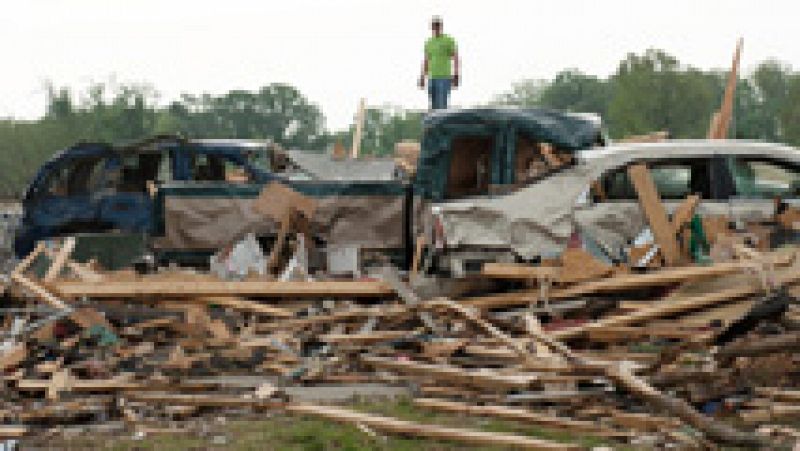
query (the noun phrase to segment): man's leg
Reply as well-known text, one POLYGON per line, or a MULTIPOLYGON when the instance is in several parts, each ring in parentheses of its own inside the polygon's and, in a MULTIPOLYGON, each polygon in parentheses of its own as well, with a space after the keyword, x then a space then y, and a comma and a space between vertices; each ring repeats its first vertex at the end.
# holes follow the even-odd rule
POLYGON ((437 109, 437 88, 436 79, 429 79, 428 82, 429 107, 430 110, 437 109))
POLYGON ((448 79, 441 79, 440 82, 439 94, 440 96, 440 108, 444 109, 448 108, 448 104, 449 96, 451 88, 451 79, 447 78, 448 79))

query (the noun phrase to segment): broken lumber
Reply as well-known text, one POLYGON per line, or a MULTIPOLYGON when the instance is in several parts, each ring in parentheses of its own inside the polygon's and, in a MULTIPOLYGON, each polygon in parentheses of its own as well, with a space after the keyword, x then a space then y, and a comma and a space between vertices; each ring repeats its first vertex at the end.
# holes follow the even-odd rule
POLYGON ((472 371, 449 365, 435 365, 406 360, 401 360, 369 355, 364 355, 359 358, 364 363, 376 368, 394 371, 399 373, 426 376, 433 379, 442 380, 467 386, 497 389, 530 389, 539 378, 537 374, 502 374, 495 371, 488 370, 472 371))
POLYGON ((107 281, 99 283, 71 281, 63 281, 52 284, 54 290, 66 297, 73 298, 83 296, 95 298, 118 298, 169 297, 224 296, 285 297, 290 298, 317 297, 383 297, 394 293, 385 283, 377 281, 324 281, 316 282, 294 281, 213 281, 209 280, 199 281, 177 281, 149 280, 145 278, 138 281, 107 281))
POLYGON ((673 228, 670 223, 653 180, 645 164, 634 164, 628 167, 628 175, 637 193, 640 205, 653 233, 656 242, 659 246, 667 266, 673 266, 679 262, 680 256, 679 246, 673 228))
POLYGON ((533 424, 552 428, 565 429, 604 436, 628 436, 623 432, 618 432, 588 421, 582 421, 536 413, 529 410, 498 405, 478 405, 455 401, 432 398, 418 398, 413 400, 414 406, 447 412, 480 416, 487 416, 533 424))
POLYGON ((46 289, 25 276, 21 273, 11 273, 11 280, 25 288, 34 294, 38 298, 43 301, 58 309, 66 309, 71 308, 66 304, 46 289))
MULTIPOLYGON (((696 279, 706 278, 737 273, 752 267, 752 263, 742 262, 726 262, 708 266, 690 266, 674 268, 669 268, 641 274, 625 274, 600 280, 586 282, 566 288, 551 290, 548 296, 550 300, 566 299, 594 293, 620 291, 659 286, 669 285, 696 279)), ((524 290, 524 291, 468 298, 457 300, 461 304, 485 309, 515 305, 527 305, 538 298, 538 290, 524 290)), ((785 257, 775 257, 771 260, 777 265, 788 264, 794 256, 785 257)), ((510 272, 510 278, 520 278, 514 273, 510 272)))
MULTIPOLYGON (((608 327, 626 326, 654 319, 686 312, 733 300, 756 295, 763 290, 759 283, 754 282, 750 285, 743 287, 734 287, 696 296, 656 304, 628 314, 603 318, 584 325, 552 332, 551 336, 558 339, 569 339, 578 337, 593 329, 600 329, 608 327)), ((789 270, 787 274, 779 280, 778 285, 794 283, 800 280, 800 273, 789 270)))
MULTIPOLYGON (((576 354, 568 347, 545 333, 527 329, 528 334, 541 341, 572 364, 580 367, 584 367, 592 370, 601 369, 607 377, 626 390, 658 408, 669 412, 700 431, 708 437, 716 442, 741 446, 765 447, 771 444, 766 438, 756 435, 744 433, 700 413, 685 401, 662 393, 643 380, 636 377, 625 366, 587 359, 576 354)), ((504 342, 510 339, 489 323, 491 328, 482 327, 504 342)), ((488 324, 474 314, 465 316, 472 321, 479 320, 488 324)), ((528 358, 524 355, 520 355, 520 360, 525 362, 528 358)), ((462 308, 460 312, 464 313, 469 312, 462 308)), ((800 278, 800 274, 793 277, 800 278)), ((510 345, 511 350, 516 348, 510 345)))
POLYGON ((290 318, 296 316, 291 311, 256 301, 234 297, 216 296, 199 296, 189 298, 188 300, 195 303, 215 305, 226 307, 236 310, 250 312, 271 316, 285 318, 290 318))
POLYGON ((76 245, 76 239, 70 236, 64 239, 60 248, 53 259, 52 263, 44 277, 43 282, 47 283, 51 282, 57 278, 67 263, 70 256, 74 250, 76 245))

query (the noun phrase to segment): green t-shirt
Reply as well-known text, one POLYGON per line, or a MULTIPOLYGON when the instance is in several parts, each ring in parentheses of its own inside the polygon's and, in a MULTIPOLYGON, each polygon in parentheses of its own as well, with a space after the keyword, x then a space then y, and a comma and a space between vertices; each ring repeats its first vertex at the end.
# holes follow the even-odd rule
POLYGON ((451 58, 456 54, 456 43, 452 37, 442 34, 437 37, 432 37, 427 40, 425 44, 425 54, 428 61, 428 74, 429 78, 450 78, 452 75, 452 69, 451 58))

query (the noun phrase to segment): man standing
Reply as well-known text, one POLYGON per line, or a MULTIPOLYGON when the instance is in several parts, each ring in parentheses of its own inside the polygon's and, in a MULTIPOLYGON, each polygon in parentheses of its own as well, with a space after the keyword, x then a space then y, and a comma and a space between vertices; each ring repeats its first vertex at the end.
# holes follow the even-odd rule
POLYGON ((449 95, 451 87, 456 88, 459 84, 459 63, 456 44, 452 37, 442 33, 442 19, 435 15, 431 21, 432 37, 426 41, 424 49, 424 59, 419 84, 420 89, 425 88, 425 78, 428 77, 428 90, 431 109, 447 109, 449 95))

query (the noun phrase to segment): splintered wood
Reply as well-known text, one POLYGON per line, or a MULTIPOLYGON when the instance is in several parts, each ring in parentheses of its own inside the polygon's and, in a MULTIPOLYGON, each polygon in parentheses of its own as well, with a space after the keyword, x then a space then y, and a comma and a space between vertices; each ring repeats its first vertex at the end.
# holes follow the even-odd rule
MULTIPOLYGON (((399 271, 387 268, 374 273, 372 279, 283 282, 265 279, 219 280, 208 274, 168 268, 149 275, 94 270, 69 260, 73 245, 68 239, 56 248, 39 246, 34 256, 23 260, 11 276, 14 294, 3 312, 6 338, 0 345, 0 363, 6 388, 0 396, 5 423, 0 434, 7 438, 28 438, 54 427, 117 421, 138 432, 171 417, 171 427, 151 429, 172 433, 207 415, 228 416, 267 412, 316 417, 355 425, 369 435, 390 434, 477 445, 535 449, 580 449, 585 436, 610 446, 700 448, 712 444, 769 448, 790 446, 800 435, 794 428, 800 399, 800 309, 791 294, 800 290, 800 267, 793 248, 765 252, 736 241, 727 260, 699 267, 683 261, 682 266, 635 271, 602 260, 584 248, 572 248, 548 264, 497 263, 484 265, 483 276, 505 284, 502 291, 483 288, 468 290, 469 296, 422 297, 399 271), (415 387, 409 407, 437 414, 425 423, 339 406, 311 404, 302 394, 316 387, 346 393, 364 385, 382 390, 415 387), (463 426, 463 417, 486 418, 556 431, 542 436, 502 433, 463 426), (49 259, 40 276, 32 269, 37 258, 49 259)), ((664 231, 679 237, 697 208, 698 197, 687 197, 671 218, 649 221, 661 250, 664 231)), ((418 266, 415 279, 427 277, 418 266)))

